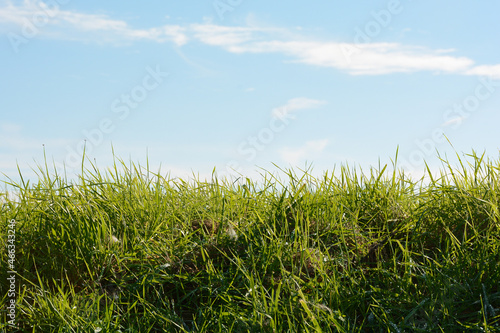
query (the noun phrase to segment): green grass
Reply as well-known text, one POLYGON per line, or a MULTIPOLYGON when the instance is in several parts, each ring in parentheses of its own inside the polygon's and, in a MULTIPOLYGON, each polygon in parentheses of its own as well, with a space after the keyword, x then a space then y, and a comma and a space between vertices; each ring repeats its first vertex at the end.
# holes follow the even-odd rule
POLYGON ((457 169, 444 160, 442 174, 415 181, 400 171, 389 172, 386 167, 364 173, 344 166, 317 179, 308 171, 282 170, 281 178, 265 171, 259 180, 240 179, 235 182, 214 176, 211 181, 168 179, 133 163, 128 166, 119 160, 112 170, 101 171, 90 163, 82 172, 78 180, 71 182, 45 165, 38 170, 38 183, 19 182, 6 185, 20 197, 14 202, 4 194, 1 208, 0 329, 4 331, 49 332, 455 332, 500 332, 500 235, 499 231, 500 161, 488 161, 474 153, 461 160, 457 169), (17 329, 7 326, 7 242, 8 222, 16 220, 17 329))

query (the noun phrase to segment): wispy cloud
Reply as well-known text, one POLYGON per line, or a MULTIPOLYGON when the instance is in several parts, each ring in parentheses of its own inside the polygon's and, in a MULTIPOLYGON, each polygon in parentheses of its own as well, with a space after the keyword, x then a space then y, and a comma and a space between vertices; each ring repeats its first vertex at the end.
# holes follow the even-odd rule
POLYGON ((29 0, 25 0, 22 5, 16 6, 8 1, 4 7, 0 7, 0 25, 16 26, 20 29, 30 26, 34 28, 40 35, 44 35, 48 37, 75 40, 87 40, 91 39, 97 42, 108 41, 120 43, 125 41, 144 40, 149 40, 162 43, 169 41, 179 45, 187 43, 188 39, 184 32, 184 28, 177 25, 167 25, 145 29, 135 29, 129 26, 127 22, 111 18, 106 15, 90 14, 76 12, 62 9, 58 6, 50 6, 43 2, 29 0), (77 36, 76 32, 85 33, 82 35, 77 36))
POLYGON ((500 65, 482 66, 474 66, 474 61, 466 57, 454 56, 455 49, 431 49, 419 46, 405 45, 398 43, 365 43, 361 44, 311 40, 291 33, 283 33, 283 29, 251 27, 240 27, 218 26, 210 23, 193 25, 191 27, 194 32, 194 39, 206 44, 220 47, 229 52, 237 54, 248 53, 262 54, 269 53, 278 53, 287 56, 290 62, 333 68, 345 71, 352 75, 376 75, 394 73, 407 73, 421 71, 441 72, 471 75, 496 76, 500 75, 500 65))
POLYGON ((438 51, 429 50, 424 48, 408 46, 395 43, 374 43, 359 45, 340 43, 325 43, 317 42, 310 45, 298 45, 294 46, 292 54, 296 56, 298 62, 325 67, 330 67, 345 70, 349 73, 355 75, 373 75, 395 73, 422 71, 457 72, 465 69, 472 65, 473 61, 464 57, 455 57, 443 55, 438 51))
POLYGON ((329 67, 344 70, 353 75, 374 75, 401 72, 414 72, 423 70, 441 72, 461 72, 470 68, 475 62, 465 57, 456 57, 442 54, 444 50, 431 50, 421 47, 407 46, 396 43, 375 43, 359 44, 302 40, 290 41, 277 40, 261 41, 261 37, 254 39, 250 38, 251 31, 246 29, 245 34, 232 34, 225 30, 226 35, 222 36, 218 34, 213 38, 218 42, 213 42, 207 35, 199 40, 205 43, 222 47, 229 52, 236 53, 279 53, 287 55, 291 62, 295 62, 324 67, 329 67))
POLYGON ((15 5, 8 1, 0 8, 0 28, 16 26, 21 29, 31 22, 34 17, 45 18, 40 34, 53 38, 102 42, 109 42, 116 44, 141 40, 148 40, 159 43, 170 42, 180 46, 192 41, 197 41, 211 46, 220 47, 228 52, 237 54, 246 53, 266 54, 275 53, 284 55, 289 62, 338 69, 353 75, 377 75, 393 73, 407 73, 421 71, 429 71, 437 73, 452 73, 466 75, 490 76, 494 78, 500 78, 500 64, 488 65, 476 65, 472 59, 454 55, 455 50, 432 49, 395 43, 362 43, 358 44, 317 40, 305 37, 284 29, 254 25, 244 26, 224 26, 207 22, 199 24, 175 25, 166 25, 144 29, 133 28, 124 20, 114 19, 102 14, 90 14, 61 9, 60 6, 50 6, 43 2, 27 0, 20 5, 15 5))
POLYGON ((304 109, 308 109, 317 107, 326 103, 325 101, 317 100, 303 97, 294 98, 289 100, 285 105, 272 109, 272 116, 275 118, 291 118, 295 117, 290 113, 300 110, 304 109))
POLYGON ((193 24, 189 26, 194 38, 208 45, 224 47, 230 51, 237 46, 247 42, 254 42, 258 38, 256 34, 263 29, 251 27, 242 27, 222 26, 209 23, 204 24, 193 24))
POLYGON ((468 75, 489 76, 490 76, 495 79, 500 79, 500 64, 496 64, 498 65, 482 65, 473 67, 466 71, 467 76, 468 75))
POLYGON ((282 148, 279 152, 280 157, 287 163, 293 166, 296 166, 308 159, 314 159, 325 149, 329 142, 329 139, 322 139, 320 140, 308 141, 300 147, 293 147, 295 148, 288 147, 282 148))

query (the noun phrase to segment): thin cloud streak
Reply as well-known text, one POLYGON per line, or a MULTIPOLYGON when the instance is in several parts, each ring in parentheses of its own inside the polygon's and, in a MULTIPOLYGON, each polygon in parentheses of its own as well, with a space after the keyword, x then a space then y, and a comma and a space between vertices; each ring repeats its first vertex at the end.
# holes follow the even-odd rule
POLYGON ((211 24, 193 24, 189 26, 194 38, 205 44, 227 48, 228 47, 242 44, 246 42, 251 42, 255 41, 256 37, 255 33, 261 30, 257 28, 247 27, 239 27, 223 26, 211 24))
POLYGON ((465 74, 470 75, 485 76, 489 76, 493 78, 494 79, 500 79, 500 64, 496 64, 498 65, 484 65, 476 66, 466 71, 465 74))
MULTIPOLYGON (((134 29, 129 26, 127 22, 120 20, 112 19, 105 15, 89 14, 75 12, 61 9, 57 6, 49 7, 47 3, 27 0, 20 6, 15 6, 9 1, 5 7, 0 8, 0 24, 15 26, 22 29, 27 26, 33 26, 40 31, 41 35, 58 39, 64 39, 75 40, 74 30, 86 33, 92 33, 99 32, 99 35, 92 35, 92 40, 99 42, 103 40, 118 42, 140 40, 149 40, 160 43, 171 41, 177 45, 183 45, 188 42, 188 38, 184 33, 184 28, 178 25, 168 25, 146 29, 134 29)), ((90 36, 86 36, 80 39, 87 41, 90 36)))
POLYGON ((360 44, 324 41, 315 41, 275 28, 253 26, 223 26, 210 23, 181 25, 167 25, 145 29, 133 29, 126 21, 113 19, 105 15, 88 14, 62 9, 57 6, 49 7, 46 3, 27 0, 21 5, 15 6, 9 0, 0 10, 0 28, 16 26, 21 29, 31 22, 34 17, 45 17, 46 21, 40 34, 50 38, 102 42, 110 42, 116 44, 141 40, 148 40, 159 43, 172 42, 178 46, 182 46, 193 40, 208 45, 222 48, 228 52, 237 54, 250 53, 262 54, 277 53, 289 57, 288 62, 338 69, 352 75, 378 75, 396 73, 408 73, 422 71, 430 71, 434 73, 449 73, 467 75, 489 76, 493 78, 500 78, 500 64, 492 65, 476 65, 472 59, 452 55, 453 49, 438 49, 434 50, 422 47, 404 45, 397 43, 364 43, 360 44), (77 36, 77 32, 84 35, 77 36))
POLYGON ((289 118, 293 119, 295 117, 290 113, 300 110, 314 108, 326 104, 326 101, 317 100, 303 97, 294 98, 289 100, 285 105, 272 109, 272 114, 273 118, 278 118, 282 119, 285 118, 289 118))
MULTIPOLYGON (((396 43, 371 43, 362 45, 345 43, 300 41, 250 41, 248 36, 239 40, 233 35, 231 39, 218 37, 216 45, 222 47, 227 51, 233 53, 281 53, 291 57, 291 62, 301 63, 318 66, 334 68, 347 71, 350 75, 374 75, 421 71, 428 71, 458 73, 468 70, 475 62, 465 57, 455 57, 441 54, 440 50, 434 51, 419 47, 406 46, 396 43)), ((200 41, 205 42, 209 39, 205 37, 200 41)))

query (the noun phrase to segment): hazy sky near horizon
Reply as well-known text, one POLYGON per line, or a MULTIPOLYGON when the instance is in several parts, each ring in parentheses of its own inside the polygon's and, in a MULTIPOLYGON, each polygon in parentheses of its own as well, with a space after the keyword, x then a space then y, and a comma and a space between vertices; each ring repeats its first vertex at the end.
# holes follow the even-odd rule
POLYGON ((280 2, 237 0, 123 2, 119 1, 10 1, 0 0, 0 173, 16 178, 18 167, 28 178, 33 176, 32 168, 44 162, 44 151, 50 164, 65 165, 68 173, 78 172, 84 145, 87 157, 101 167, 112 166, 113 155, 145 165, 147 158, 152 169, 184 178, 191 174, 210 175, 214 167, 220 175, 254 175, 262 168, 272 171, 278 166, 284 168, 311 165, 317 173, 346 163, 366 168, 392 162, 398 149, 400 166, 417 174, 424 169, 424 158, 433 169, 439 166, 436 150, 452 159, 455 153, 484 152, 493 159, 498 158, 500 113, 500 1, 438 1, 296 1, 280 2))

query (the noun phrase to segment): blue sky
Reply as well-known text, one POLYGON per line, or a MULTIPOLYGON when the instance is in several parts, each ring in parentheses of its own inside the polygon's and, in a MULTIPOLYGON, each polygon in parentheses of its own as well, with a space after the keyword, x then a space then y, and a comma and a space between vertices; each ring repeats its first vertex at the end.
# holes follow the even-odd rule
POLYGON ((436 150, 453 160, 454 151, 467 154, 474 150, 498 158, 500 113, 500 84, 499 1, 438 1, 289 1, 285 4, 260 0, 150 1, 143 3, 116 1, 0 1, 0 113, 0 172, 15 179, 18 165, 25 177, 33 177, 32 168, 43 162, 44 149, 50 163, 61 169, 64 164, 70 176, 78 171, 84 143, 87 156, 101 168, 113 165, 112 147, 119 158, 145 164, 147 156, 152 167, 185 178, 193 173, 208 176, 215 167, 219 175, 255 176, 260 167, 269 170, 310 165, 317 174, 345 163, 365 169, 391 162, 398 148, 401 167, 418 176, 424 169, 424 158, 435 171, 439 166, 436 150))

